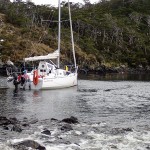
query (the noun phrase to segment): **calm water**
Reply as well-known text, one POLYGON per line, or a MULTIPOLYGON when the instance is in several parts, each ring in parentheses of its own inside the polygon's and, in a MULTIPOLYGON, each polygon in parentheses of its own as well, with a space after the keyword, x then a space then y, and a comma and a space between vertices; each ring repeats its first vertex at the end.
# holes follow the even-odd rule
POLYGON ((1 85, 0 92, 0 115, 8 117, 15 117, 20 120, 26 117, 29 119, 37 118, 39 121, 35 124, 27 131, 20 134, 15 133, 12 131, 7 132, 0 129, 2 133, 0 137, 0 150, 10 150, 9 144, 25 139, 32 139, 38 141, 48 149, 46 150, 112 150, 116 149, 121 150, 145 150, 150 149, 150 75, 142 75, 138 76, 132 75, 123 75, 115 76, 110 75, 103 77, 98 76, 96 77, 83 77, 78 82, 78 87, 58 90, 32 91, 20 91, 16 94, 13 90, 5 88, 5 78, 1 76, 0 81, 1 85), (76 116, 81 124, 73 125, 74 130, 66 133, 60 132, 57 125, 50 125, 48 120, 51 118, 61 119, 72 116, 76 116), (40 131, 45 128, 48 128, 53 134, 47 139, 43 139, 40 131), (58 140, 58 136, 65 141, 69 141, 69 144, 58 140))

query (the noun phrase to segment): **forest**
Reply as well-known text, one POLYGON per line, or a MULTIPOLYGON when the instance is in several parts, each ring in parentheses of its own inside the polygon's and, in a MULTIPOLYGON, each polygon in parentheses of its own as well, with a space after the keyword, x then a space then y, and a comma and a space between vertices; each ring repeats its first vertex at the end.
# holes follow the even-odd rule
MULTIPOLYGON (((70 3, 71 7, 73 28, 75 44, 75 47, 77 62, 80 68, 88 68, 92 69, 103 65, 112 67, 124 66, 134 68, 138 66, 141 66, 145 68, 150 66, 150 0, 102 0, 95 4, 91 4, 89 0, 84 0, 85 4, 75 3, 70 3)), ((39 55, 45 55, 57 49, 58 29, 58 9, 50 5, 36 5, 31 2, 23 2, 19 0, 15 2, 11 2, 8 0, 0 0, 0 59, 4 62, 9 59, 15 62, 19 62, 23 60, 22 58, 39 55)), ((62 11, 61 15, 62 19, 61 46, 61 59, 64 64, 70 64, 73 62, 71 53, 70 52, 71 47, 70 30, 70 25, 68 20, 69 16, 68 11, 68 3, 62 0, 61 7, 62 11)))

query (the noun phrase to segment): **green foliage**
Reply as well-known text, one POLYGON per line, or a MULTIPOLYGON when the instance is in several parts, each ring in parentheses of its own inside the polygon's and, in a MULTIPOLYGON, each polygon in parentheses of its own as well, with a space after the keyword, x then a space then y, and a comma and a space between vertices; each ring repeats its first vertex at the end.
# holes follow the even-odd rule
MULTIPOLYGON (((111 64, 111 62, 116 63, 123 63, 129 66, 133 66, 137 65, 142 64, 143 66, 150 65, 150 7, 150 0, 113 0, 107 1, 103 0, 96 4, 87 3, 83 5, 71 3, 73 26, 76 47, 79 52, 77 52, 77 56, 86 61, 82 61, 77 57, 78 62, 77 63, 82 65, 89 61, 95 60, 101 63, 107 62, 111 64), (84 57, 80 56, 84 54, 84 57)), ((5 57, 10 54, 11 49, 15 49, 21 50, 26 49, 25 53, 29 52, 29 46, 26 47, 27 42, 26 39, 27 39, 33 42, 41 43, 49 46, 54 49, 58 48, 57 47, 57 37, 58 23, 56 22, 58 19, 58 12, 57 8, 45 5, 41 6, 37 5, 37 6, 32 3, 26 3, 20 2, 16 3, 12 3, 8 0, 0 0, 0 12, 6 15, 7 22, 14 26, 19 28, 18 38, 19 40, 18 44, 13 44, 13 40, 5 33, 6 29, 1 30, 1 36, 5 37, 8 41, 3 46, 2 53, 5 57), (20 36, 25 40, 20 40, 19 37, 20 36), (3 51, 7 49, 7 52, 3 51)), ((70 25, 68 19, 69 19, 68 10, 68 6, 66 2, 62 2, 62 44, 61 46, 64 51, 64 55, 69 56, 68 48, 70 47, 68 43, 70 39, 70 31, 69 29, 70 25)), ((16 55, 13 51, 12 56, 16 55)), ((43 45, 41 49, 42 52, 43 45)), ((19 55, 20 59, 22 57, 19 55)))

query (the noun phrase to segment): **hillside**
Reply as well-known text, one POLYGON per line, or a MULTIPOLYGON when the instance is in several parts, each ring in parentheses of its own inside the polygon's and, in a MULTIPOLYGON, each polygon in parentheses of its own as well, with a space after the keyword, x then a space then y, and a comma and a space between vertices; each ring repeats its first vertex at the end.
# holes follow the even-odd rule
MULTIPOLYGON (((103 0, 103 1, 93 5, 88 2, 83 6, 79 4, 71 4, 72 15, 76 54, 78 67, 85 67, 90 66, 91 69, 100 66, 98 65, 113 66, 119 66, 124 65, 130 67, 134 67, 141 66, 145 67, 150 66, 150 0, 113 0, 107 1, 103 0)), ((56 21, 58 14, 57 8, 49 6, 37 6, 32 3, 26 3, 20 2, 12 3, 8 0, 0 0, 0 48, 1 58, 4 62, 10 58, 13 61, 21 61, 25 57, 37 55, 46 54, 57 49, 57 23, 51 21, 56 21), (43 20, 49 20, 48 22, 44 22, 43 20)), ((71 46, 70 44, 70 39, 69 22, 65 21, 62 24, 62 40, 61 44, 62 54, 61 60, 65 63, 72 63, 70 51, 71 46)), ((64 1, 62 4, 62 20, 68 20, 67 5, 64 1)))

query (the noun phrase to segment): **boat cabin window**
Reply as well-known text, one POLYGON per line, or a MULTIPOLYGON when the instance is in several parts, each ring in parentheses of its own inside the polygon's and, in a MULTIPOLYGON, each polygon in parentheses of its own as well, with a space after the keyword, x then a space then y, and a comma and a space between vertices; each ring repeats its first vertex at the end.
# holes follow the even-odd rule
POLYGON ((45 70, 41 69, 40 68, 40 72, 46 72, 46 70, 44 69, 45 70))
POLYGON ((42 65, 42 69, 43 68, 46 66, 42 65))

